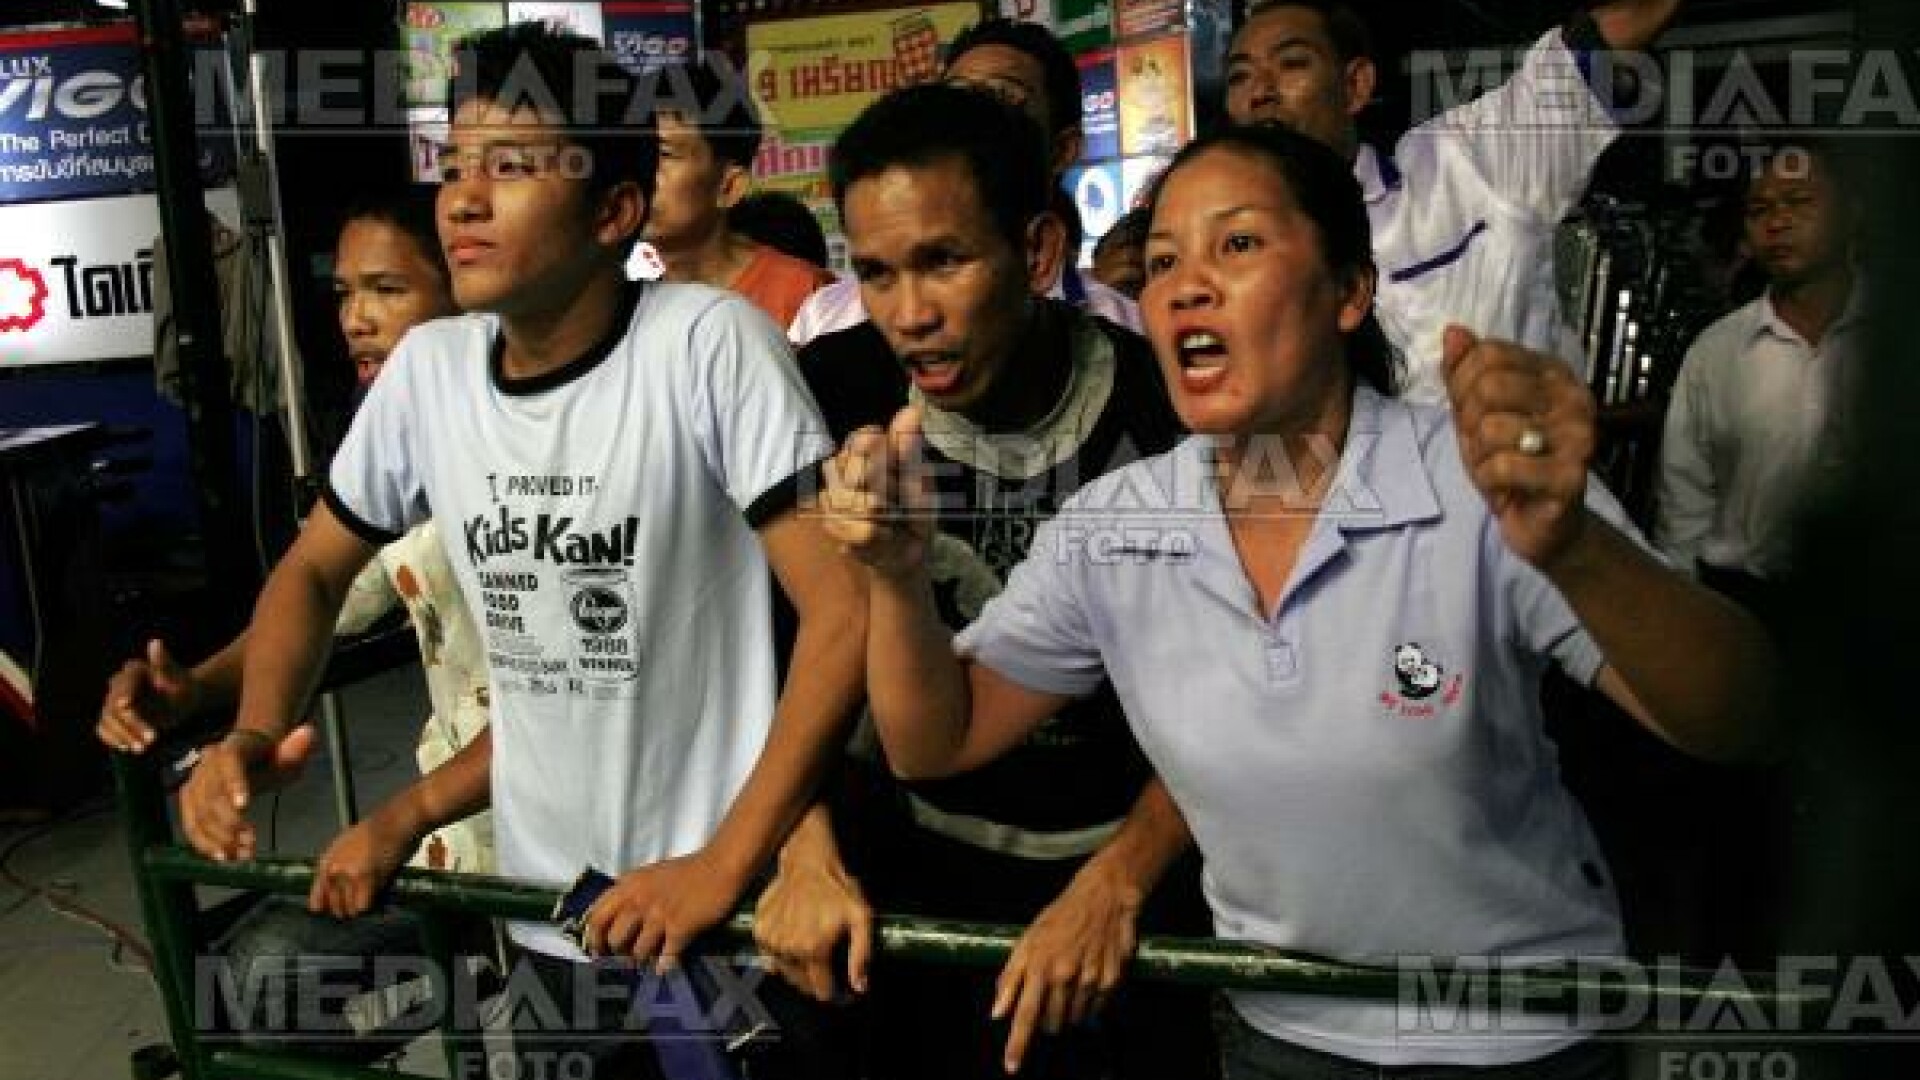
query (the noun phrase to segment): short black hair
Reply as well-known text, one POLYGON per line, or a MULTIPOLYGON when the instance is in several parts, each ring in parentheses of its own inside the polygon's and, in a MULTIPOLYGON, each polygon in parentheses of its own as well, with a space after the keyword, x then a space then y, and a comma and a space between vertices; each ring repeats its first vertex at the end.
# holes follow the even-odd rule
POLYGON ((782 191, 762 191, 747 196, 728 211, 728 227, 733 231, 787 254, 824 268, 828 261, 828 245, 818 218, 797 197, 782 191))
POLYGON ((538 22, 522 22, 469 35, 455 45, 456 71, 449 82, 449 115, 474 98, 493 101, 507 108, 533 108, 548 117, 589 157, 588 190, 598 195, 624 182, 635 182, 649 203, 653 197, 659 150, 654 118, 636 79, 594 40, 538 22))
POLYGON ((443 280, 450 280, 450 272, 438 234, 434 189, 423 185, 407 185, 363 194, 350 203, 340 216, 336 236, 353 223, 365 221, 388 225, 400 231, 415 243, 422 257, 443 280))
POLYGON ((1003 235, 1019 250, 1025 250, 1027 225, 1048 211, 1051 189, 1050 156, 1046 136, 1027 114, 983 90, 931 82, 890 92, 866 109, 833 145, 828 176, 844 223, 846 192, 852 184, 895 167, 924 167, 956 159, 966 166, 981 199, 1003 235))
MULTIPOLYGON (((1229 151, 1269 166, 1287 185, 1293 203, 1314 223, 1322 256, 1329 268, 1340 274, 1375 273, 1370 224, 1362 191, 1349 163, 1334 150, 1315 139, 1275 122, 1228 126, 1191 142, 1174 157, 1154 186, 1148 212, 1150 220, 1157 215, 1161 198, 1173 176, 1200 155, 1215 151, 1229 151)), ((1355 379, 1386 395, 1394 395, 1400 386, 1399 356, 1371 311, 1359 327, 1346 337, 1346 359, 1355 379)))
POLYGON ((1034 59, 1041 66, 1048 101, 1049 135, 1056 138, 1082 122, 1082 87, 1078 67, 1059 39, 1041 24, 996 17, 981 21, 961 32, 947 49, 945 66, 949 67, 965 53, 981 46, 998 45, 1016 50, 1034 59))
POLYGON ((1247 6, 1245 18, 1235 27, 1234 36, 1253 18, 1264 11, 1285 7, 1298 7, 1314 11, 1321 17, 1339 62, 1343 64, 1358 58, 1374 59, 1376 54, 1372 34, 1366 22, 1352 5, 1341 0, 1252 0, 1247 6))
POLYGON ((718 160, 751 170, 763 139, 763 128, 742 75, 720 54, 708 54, 693 64, 667 66, 652 76, 656 111, 676 113, 697 129, 718 160))

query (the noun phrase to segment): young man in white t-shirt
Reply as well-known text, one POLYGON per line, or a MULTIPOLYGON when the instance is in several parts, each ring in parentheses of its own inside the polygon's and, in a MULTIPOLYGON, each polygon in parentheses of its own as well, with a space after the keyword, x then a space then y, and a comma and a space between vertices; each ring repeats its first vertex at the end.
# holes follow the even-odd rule
MULTIPOLYGON (((325 500, 265 585, 250 631, 244 690, 233 734, 209 751, 182 793, 183 828, 195 848, 217 860, 250 857, 255 839, 243 816, 251 777, 302 711, 345 587, 383 541, 431 512, 440 523, 462 589, 480 618, 493 692, 494 723, 485 736, 376 810, 335 846, 316 886, 334 911, 363 911, 424 830, 492 804, 502 874, 562 886, 588 864, 622 876, 586 916, 586 949, 671 969, 694 936, 725 919, 801 813, 859 695, 864 588, 848 561, 796 507, 806 476, 831 448, 777 327, 739 297, 696 285, 627 285, 621 263, 648 210, 658 144, 629 80, 593 42, 528 23, 476 36, 461 47, 438 209, 457 302, 473 315, 423 325, 401 343, 334 461, 325 500), (770 627, 769 564, 800 615, 790 681, 777 692, 770 627)), ((586 971, 583 954, 548 924, 517 924, 509 933, 546 971, 586 971)))

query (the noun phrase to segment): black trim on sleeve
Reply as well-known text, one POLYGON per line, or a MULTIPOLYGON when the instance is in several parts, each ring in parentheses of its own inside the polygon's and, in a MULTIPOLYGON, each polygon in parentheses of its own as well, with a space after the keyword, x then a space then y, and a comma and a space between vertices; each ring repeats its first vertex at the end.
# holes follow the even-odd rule
POLYGON ((360 538, 377 547, 383 547, 400 539, 405 533, 389 531, 368 522, 348 507, 329 482, 321 486, 320 498, 336 518, 350 531, 360 538))
POLYGON ((748 525, 755 530, 762 528, 783 514, 798 507, 804 497, 810 497, 824 489, 825 481, 824 467, 829 459, 822 458, 773 485, 756 498, 744 511, 744 517, 748 525))

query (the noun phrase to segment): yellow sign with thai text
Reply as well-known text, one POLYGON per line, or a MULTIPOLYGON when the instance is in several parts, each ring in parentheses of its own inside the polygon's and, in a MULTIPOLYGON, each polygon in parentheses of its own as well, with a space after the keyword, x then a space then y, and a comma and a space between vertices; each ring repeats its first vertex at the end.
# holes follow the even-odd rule
POLYGON ((852 122, 869 103, 887 91, 938 77, 942 50, 963 29, 979 20, 980 8, 976 3, 946 3, 884 11, 752 23, 747 30, 749 77, 765 125, 790 140, 831 139, 852 122))

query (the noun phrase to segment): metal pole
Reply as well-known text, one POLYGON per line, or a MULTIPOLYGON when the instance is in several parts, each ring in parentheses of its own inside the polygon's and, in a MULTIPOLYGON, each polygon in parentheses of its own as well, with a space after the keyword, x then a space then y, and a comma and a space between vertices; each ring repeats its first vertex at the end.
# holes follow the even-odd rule
MULTIPOLYGON (((291 294, 282 208, 264 58, 256 46, 257 0, 245 0, 240 17, 240 40, 246 60, 250 127, 254 144, 250 166, 244 170, 247 226, 265 238, 266 266, 269 281, 282 406, 282 425, 287 438, 296 494, 296 509, 303 520, 317 492, 309 435, 303 370, 295 353, 291 294)), ((330 690, 320 696, 321 729, 330 757, 335 806, 340 828, 345 829, 357 820, 356 798, 349 763, 350 750, 339 696, 330 690)))
POLYGON ((320 696, 321 729, 327 742, 336 815, 342 829, 349 827, 357 820, 356 793, 349 758, 349 747, 343 714, 337 693, 329 691, 320 696))
POLYGON ((1604 347, 1607 316, 1610 310, 1612 270, 1612 253, 1607 232, 1596 226, 1596 239, 1600 252, 1589 293, 1590 299, 1585 318, 1584 341, 1589 363, 1590 386, 1597 395, 1601 392, 1605 377, 1605 360, 1604 347))
MULTIPOLYGON (((1724 972, 1641 966, 1623 960, 1617 967, 1549 965, 1483 974, 1439 960, 1413 968, 1353 964, 1219 939, 1149 938, 1142 942, 1129 969, 1135 977, 1225 989, 1277 991, 1391 1001, 1406 993, 1415 980, 1443 987, 1479 977, 1490 979, 1521 1008, 1550 1012, 1596 1007, 1613 1008, 1628 1001, 1789 1010, 1813 1023, 1831 1003, 1829 989, 1797 983, 1782 988, 1755 974, 1729 980, 1724 972)), ((439 911, 461 911, 514 920, 550 921, 561 893, 555 889, 497 877, 408 869, 398 872, 387 894, 404 906, 439 911)), ((1003 965, 1026 928, 885 915, 876 921, 876 943, 882 954, 895 959, 991 968, 1003 965)), ((154 877, 302 895, 311 887, 312 861, 268 858, 247 863, 216 863, 177 847, 148 850, 143 870, 154 877)), ((753 950, 753 916, 742 912, 715 933, 730 944, 753 950)))
POLYGON ((455 990, 453 974, 457 965, 463 962, 458 954, 449 922, 451 914, 440 911, 423 911, 419 918, 422 944, 429 961, 430 997, 440 1005, 440 1022, 439 1029, 443 1057, 449 1077, 459 1077, 462 1072, 462 1025, 471 1019, 460 1014, 460 994, 455 990))
POLYGON ((189 459, 196 490, 209 593, 220 622, 221 638, 243 623, 257 584, 245 538, 245 516, 238 494, 233 441, 232 407, 206 209, 201 194, 197 160, 197 143, 177 0, 138 0, 133 5, 137 21, 155 163, 158 209, 164 235, 183 399, 186 411, 189 459))
POLYGON ((215 1050, 209 1056, 207 1075, 214 1080, 388 1080, 415 1075, 330 1060, 276 1052, 234 1048, 215 1050))
POLYGON ((151 852, 170 850, 171 828, 159 767, 115 751, 109 757, 126 844, 134 871, 134 883, 152 945, 154 976, 160 990, 174 1049, 186 1080, 203 1080, 208 1074, 192 1005, 195 998, 191 975, 196 952, 193 919, 196 903, 191 884, 183 879, 168 879, 142 871, 151 852))
POLYGON ((257 0, 246 0, 241 16, 241 41, 246 54, 247 84, 257 168, 255 193, 262 204, 249 214, 249 226, 259 228, 267 244, 267 270, 271 293, 283 413, 291 460, 303 510, 311 493, 313 466, 308 436, 303 373, 293 351, 294 334, 291 297, 270 105, 267 94, 265 63, 256 47, 255 24, 257 17, 257 0))

